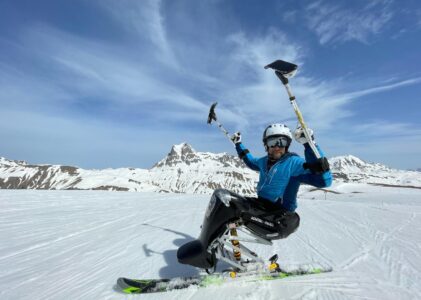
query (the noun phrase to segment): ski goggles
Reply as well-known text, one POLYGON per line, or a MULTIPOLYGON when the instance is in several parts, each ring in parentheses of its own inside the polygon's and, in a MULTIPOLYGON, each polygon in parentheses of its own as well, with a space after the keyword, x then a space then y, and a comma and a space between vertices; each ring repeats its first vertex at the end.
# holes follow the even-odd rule
POLYGON ((281 136, 282 137, 277 137, 269 138, 267 139, 266 144, 268 147, 273 148, 277 146, 278 147, 287 147, 289 144, 289 139, 285 137, 281 136))

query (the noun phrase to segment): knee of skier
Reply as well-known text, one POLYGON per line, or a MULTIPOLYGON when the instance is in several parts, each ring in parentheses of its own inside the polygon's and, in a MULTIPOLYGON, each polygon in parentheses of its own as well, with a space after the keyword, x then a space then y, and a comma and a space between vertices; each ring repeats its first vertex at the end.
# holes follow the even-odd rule
POLYGON ((228 207, 230 206, 231 198, 231 192, 225 189, 216 189, 213 194, 212 197, 215 197, 217 201, 221 201, 224 205, 228 207))
POLYGON ((217 189, 213 192, 210 203, 212 201, 215 205, 218 201, 219 202, 223 203, 225 207, 229 207, 234 209, 238 209, 243 211, 248 209, 249 205, 248 201, 242 196, 226 189, 217 189))
POLYGON ((279 231, 281 238, 286 238, 297 230, 300 224, 300 218, 298 214, 297 213, 293 213, 282 220, 281 221, 281 226, 279 231))
POLYGON ((228 207, 231 205, 229 204, 230 200, 229 191, 224 189, 216 189, 213 193, 210 200, 207 208, 205 213, 205 217, 208 219, 213 213, 213 212, 221 206, 221 203, 223 203, 223 206, 228 207))

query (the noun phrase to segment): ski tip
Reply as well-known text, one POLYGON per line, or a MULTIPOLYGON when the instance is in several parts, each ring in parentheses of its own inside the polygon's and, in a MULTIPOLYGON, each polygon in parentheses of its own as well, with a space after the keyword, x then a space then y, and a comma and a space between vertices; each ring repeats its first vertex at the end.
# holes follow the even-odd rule
POLYGON ((121 277, 117 279, 117 284, 118 290, 124 293, 128 294, 132 294, 141 293, 142 291, 142 289, 138 287, 134 287, 126 283, 127 279, 123 277, 121 277))
POLYGON ((289 265, 282 267, 281 266, 281 271, 290 275, 315 274, 325 273, 333 271, 333 269, 331 266, 319 264, 317 263, 311 263, 309 264, 289 265))

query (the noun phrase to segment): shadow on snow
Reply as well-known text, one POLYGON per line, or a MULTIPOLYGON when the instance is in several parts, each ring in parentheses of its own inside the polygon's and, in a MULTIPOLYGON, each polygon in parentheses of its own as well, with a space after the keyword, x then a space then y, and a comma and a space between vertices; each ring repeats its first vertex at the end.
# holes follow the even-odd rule
POLYGON ((170 229, 152 225, 144 223, 143 226, 147 226, 160 229, 164 231, 172 233, 180 237, 173 240, 173 244, 178 248, 174 249, 167 250, 163 252, 158 252, 148 248, 147 244, 143 244, 143 250, 146 256, 149 257, 153 254, 159 254, 163 256, 165 261, 166 265, 165 267, 161 268, 159 272, 160 278, 165 278, 184 277, 195 276, 199 275, 199 271, 197 268, 179 263, 177 259, 177 251, 180 246, 195 239, 195 238, 191 236, 181 232, 170 229))

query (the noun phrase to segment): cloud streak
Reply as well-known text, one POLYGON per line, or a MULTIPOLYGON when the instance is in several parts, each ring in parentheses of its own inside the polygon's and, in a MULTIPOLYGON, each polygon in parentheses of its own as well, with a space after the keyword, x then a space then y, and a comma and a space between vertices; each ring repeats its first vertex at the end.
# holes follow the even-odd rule
POLYGON ((391 90, 410 85, 413 85, 421 82, 421 77, 416 77, 410 79, 399 81, 392 84, 389 84, 381 86, 370 88, 359 91, 354 92, 347 94, 346 93, 343 97, 350 99, 352 99, 368 95, 370 94, 379 93, 391 90))
POLYGON ((354 40, 366 44, 370 42, 370 37, 380 33, 392 19, 394 14, 390 7, 391 1, 382 1, 372 2, 359 9, 348 9, 336 4, 329 4, 323 1, 317 1, 307 6, 307 18, 308 28, 316 33, 319 38, 319 42, 323 45, 341 43, 354 40))
POLYGON ((105 1, 101 3, 109 12, 114 17, 116 21, 123 25, 128 31, 135 31, 136 35, 150 41, 155 46, 153 55, 155 59, 169 67, 176 69, 180 67, 177 60, 168 37, 167 31, 165 25, 165 18, 162 14, 162 1, 158 0, 132 1, 123 0, 121 1, 105 1))
MULTIPOLYGON (((124 49, 119 49, 103 43, 94 42, 65 33, 42 25, 27 32, 23 42, 28 49, 37 49, 37 53, 49 53, 32 59, 38 59, 48 62, 49 74, 42 74, 50 77, 48 81, 36 79, 40 78, 39 74, 33 74, 29 71, 15 75, 3 76, 2 85, 4 89, 2 91, 5 98, 16 98, 23 90, 19 88, 24 84, 31 85, 31 93, 26 93, 26 98, 30 98, 39 105, 43 103, 50 105, 54 100, 63 104, 61 99, 66 98, 70 103, 82 95, 86 97, 100 97, 102 101, 108 102, 118 106, 127 105, 131 107, 135 104, 140 105, 144 103, 154 103, 158 102, 162 105, 172 105, 178 108, 180 114, 186 110, 206 111, 206 106, 184 91, 167 81, 168 77, 153 74, 151 65, 146 65, 124 57, 124 49)), ((170 113, 164 117, 169 117, 170 113)))

